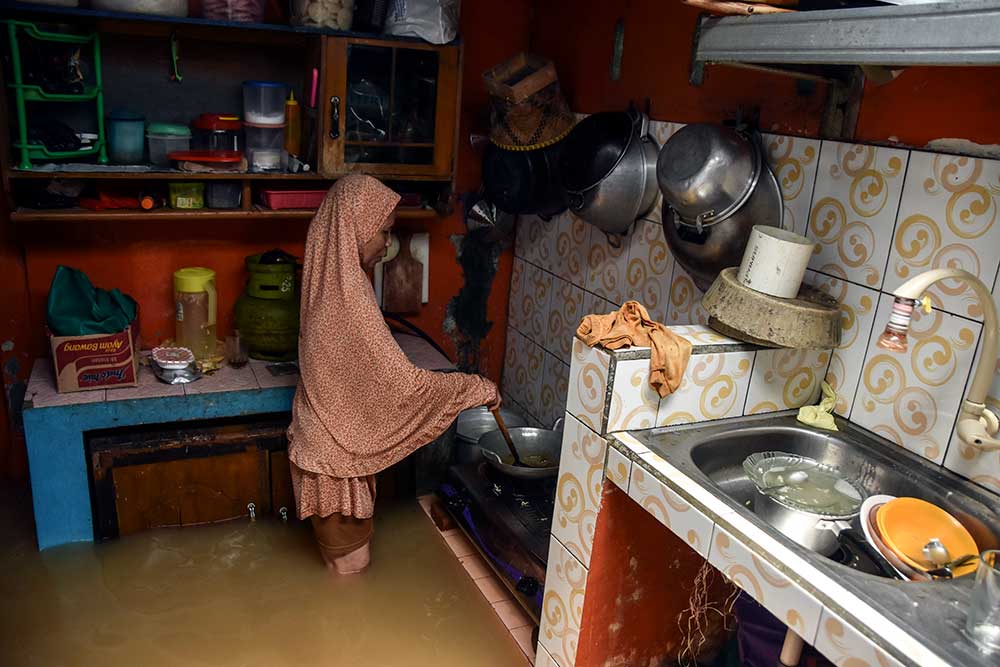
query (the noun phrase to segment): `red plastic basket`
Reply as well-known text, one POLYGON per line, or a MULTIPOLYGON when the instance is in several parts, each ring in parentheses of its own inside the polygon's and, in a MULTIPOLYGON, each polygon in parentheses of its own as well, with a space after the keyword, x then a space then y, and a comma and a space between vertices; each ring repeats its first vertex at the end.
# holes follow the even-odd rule
POLYGON ((319 207, 327 194, 327 190, 262 190, 263 205, 272 210, 293 209, 315 209, 319 207))

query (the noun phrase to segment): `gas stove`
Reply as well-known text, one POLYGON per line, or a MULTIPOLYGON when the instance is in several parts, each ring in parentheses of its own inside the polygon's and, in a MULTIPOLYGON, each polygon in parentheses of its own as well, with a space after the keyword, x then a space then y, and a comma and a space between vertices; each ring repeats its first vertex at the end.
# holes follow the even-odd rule
POLYGON ((439 495, 444 501, 450 513, 528 613, 537 621, 540 617, 550 533, 556 493, 556 479, 522 480, 507 477, 484 462, 458 464, 449 468, 447 480, 439 489, 439 495))

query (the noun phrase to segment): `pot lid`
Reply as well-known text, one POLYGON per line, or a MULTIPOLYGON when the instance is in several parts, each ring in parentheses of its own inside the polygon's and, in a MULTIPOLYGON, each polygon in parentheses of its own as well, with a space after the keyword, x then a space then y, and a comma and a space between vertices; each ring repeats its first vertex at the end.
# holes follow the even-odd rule
POLYGON ((147 134, 157 136, 188 137, 192 136, 189 128, 183 125, 160 122, 152 122, 147 125, 147 134))
POLYGON ((240 116, 232 114, 206 113, 202 113, 193 121, 192 126, 196 129, 215 131, 237 131, 241 129, 242 125, 240 116))
POLYGON ((757 487, 759 492, 770 497, 784 507, 830 519, 849 519, 857 514, 866 494, 862 488, 836 468, 807 457, 781 452, 763 452, 748 456, 743 463, 744 470, 757 487))

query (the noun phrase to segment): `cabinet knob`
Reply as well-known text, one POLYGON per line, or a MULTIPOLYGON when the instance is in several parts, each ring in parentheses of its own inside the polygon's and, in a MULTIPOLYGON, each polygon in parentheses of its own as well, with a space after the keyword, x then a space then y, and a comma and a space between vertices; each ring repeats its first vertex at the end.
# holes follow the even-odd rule
POLYGON ((329 135, 331 139, 338 139, 340 136, 339 124, 340 118, 340 100, 339 96, 331 96, 330 101, 330 128, 329 135))

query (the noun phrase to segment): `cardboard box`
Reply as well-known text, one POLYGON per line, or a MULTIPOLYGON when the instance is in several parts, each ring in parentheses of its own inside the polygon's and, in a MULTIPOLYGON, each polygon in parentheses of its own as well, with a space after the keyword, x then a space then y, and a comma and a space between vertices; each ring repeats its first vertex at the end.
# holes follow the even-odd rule
POLYGON ((49 333, 57 390, 61 393, 81 391, 103 388, 136 386, 138 382, 139 345, 137 320, 123 331, 113 334, 96 334, 77 336, 55 336, 49 333))

